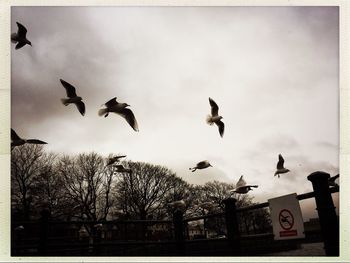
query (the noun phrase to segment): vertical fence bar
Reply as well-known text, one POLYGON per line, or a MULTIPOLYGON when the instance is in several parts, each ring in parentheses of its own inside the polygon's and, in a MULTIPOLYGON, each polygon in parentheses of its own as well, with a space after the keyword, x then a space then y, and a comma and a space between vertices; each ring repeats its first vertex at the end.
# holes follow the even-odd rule
POLYGON ((312 182, 313 187, 315 195, 316 204, 321 228, 321 232, 324 242, 324 248, 327 256, 339 256, 339 223, 336 215, 335 208, 329 187, 328 180, 331 176, 327 173, 318 171, 311 174, 306 178, 312 182))
POLYGON ((102 229, 98 227, 94 227, 93 230, 93 247, 94 255, 99 256, 101 255, 101 245, 102 233, 102 229))
POLYGON ((180 255, 185 255, 184 233, 183 220, 183 215, 182 211, 178 210, 176 210, 173 215, 174 232, 176 244, 177 254, 180 255))
POLYGON ((236 256, 241 254, 240 239, 239 227, 238 224, 236 212, 236 199, 232 198, 229 198, 223 201, 225 206, 225 216, 227 232, 228 243, 230 248, 231 253, 229 254, 236 256))
POLYGON ((49 222, 50 212, 47 210, 45 209, 41 211, 40 226, 39 244, 38 251, 39 255, 47 255, 47 248, 48 238, 49 226, 49 222))

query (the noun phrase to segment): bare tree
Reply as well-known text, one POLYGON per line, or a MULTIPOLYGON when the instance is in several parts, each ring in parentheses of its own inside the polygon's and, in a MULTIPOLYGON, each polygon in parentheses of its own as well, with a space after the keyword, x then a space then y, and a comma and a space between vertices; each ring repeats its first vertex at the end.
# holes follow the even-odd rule
POLYGON ((13 209, 19 211, 24 220, 29 220, 32 212, 33 196, 37 195, 35 184, 38 176, 46 171, 52 165, 53 157, 54 156, 43 153, 43 145, 27 144, 13 149, 11 153, 11 193, 13 209))
POLYGON ((164 208, 166 198, 174 187, 174 181, 178 180, 175 174, 170 170, 165 167, 141 162, 133 162, 129 161, 122 163, 126 166, 131 169, 131 173, 125 172, 121 174, 122 178, 117 187, 117 197, 119 209, 123 209, 125 213, 131 214, 140 219, 145 219, 150 215, 158 217, 161 215, 160 210, 164 208))
POLYGON ((67 200, 70 200, 71 208, 70 214, 82 218, 86 218, 90 220, 97 220, 106 219, 109 212, 110 203, 109 201, 110 191, 113 180, 113 174, 111 170, 105 167, 104 162, 102 157, 95 153, 88 154, 80 154, 76 157, 72 157, 64 156, 60 161, 58 165, 58 170, 64 181, 65 195, 67 200))
POLYGON ((35 178, 33 182, 33 204, 38 210, 47 209, 52 217, 57 218, 62 215, 62 208, 61 206, 64 193, 62 190, 63 181, 61 177, 57 175, 57 170, 56 163, 57 155, 51 153, 46 155, 45 160, 46 161, 42 163, 42 167, 39 174, 35 178))

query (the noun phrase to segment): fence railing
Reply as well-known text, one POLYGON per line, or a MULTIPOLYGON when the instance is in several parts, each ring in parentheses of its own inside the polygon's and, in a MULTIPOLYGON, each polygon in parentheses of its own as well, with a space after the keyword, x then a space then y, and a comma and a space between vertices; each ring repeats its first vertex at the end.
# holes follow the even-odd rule
MULTIPOLYGON (((30 244, 21 231, 13 231, 12 250, 12 255, 26 255, 25 251, 30 255, 61 255, 65 252, 69 255, 110 255, 112 250, 115 255, 176 255, 180 256, 191 255, 197 248, 199 256, 206 248, 217 242, 217 253, 234 256, 243 255, 242 244, 252 239, 271 245, 273 240, 273 233, 247 236, 240 232, 238 217, 240 213, 244 213, 258 209, 263 209, 269 206, 268 202, 261 203, 245 207, 236 208, 236 199, 230 197, 224 201, 225 208, 223 212, 188 218, 184 218, 182 211, 178 210, 173 213, 173 220, 157 220, 93 221, 66 222, 50 221, 48 211, 42 211, 40 222, 16 222, 16 225, 24 224, 30 226, 31 232, 26 233, 33 238, 30 244), (220 217, 225 227, 225 238, 214 240, 202 240, 202 243, 186 238, 186 232, 189 221, 206 220, 220 217), (73 228, 71 232, 67 231, 67 223, 73 228), (64 232, 63 236, 58 236, 59 232, 64 232)), ((331 194, 339 191, 339 187, 329 187, 328 180, 329 174, 321 172, 315 172, 307 177, 312 183, 314 191, 298 195, 298 200, 303 200, 315 197, 322 238, 326 255, 333 256, 339 255, 339 226, 331 194)))

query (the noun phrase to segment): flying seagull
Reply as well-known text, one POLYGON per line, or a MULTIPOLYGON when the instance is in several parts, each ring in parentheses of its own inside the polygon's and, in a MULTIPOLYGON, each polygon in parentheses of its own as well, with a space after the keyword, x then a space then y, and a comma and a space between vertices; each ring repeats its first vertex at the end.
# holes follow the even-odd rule
POLYGON ((125 103, 121 103, 117 102, 116 97, 115 97, 110 100, 104 104, 107 108, 103 108, 98 111, 98 115, 101 116, 107 117, 109 114, 109 112, 113 112, 118 114, 124 118, 135 131, 139 131, 138 129, 138 125, 135 117, 133 113, 130 109, 125 107, 131 106, 129 104, 125 103))
POLYGON ((108 161, 107 166, 112 164, 118 161, 120 161, 118 160, 127 156, 125 155, 120 155, 122 156, 117 156, 109 158, 108 161))
POLYGON ((275 177, 277 174, 279 179, 280 175, 280 174, 289 172, 291 170, 284 168, 284 160, 281 154, 279 154, 279 160, 277 164, 277 169, 274 175, 275 177))
POLYGON ((62 103, 66 106, 72 103, 74 103, 78 109, 82 116, 83 115, 84 117, 85 111, 85 105, 82 101, 82 97, 76 95, 76 88, 67 82, 61 79, 60 80, 60 81, 65 89, 66 89, 67 97, 69 98, 63 98, 61 99, 62 103))
POLYGON ((337 180, 339 178, 339 174, 338 174, 334 176, 329 178, 328 181, 329 186, 335 186, 333 187, 340 186, 334 181, 337 180))
POLYGON ((251 188, 256 188, 259 186, 257 185, 247 185, 245 180, 243 179, 243 175, 242 175, 236 184, 236 188, 230 191, 233 193, 245 194, 249 192, 250 190, 254 190, 251 188))
POLYGON ((45 142, 40 140, 34 139, 23 139, 18 136, 16 132, 12 129, 11 130, 11 149, 12 149, 17 146, 20 146, 26 143, 35 144, 48 144, 45 142))
POLYGON ((126 168, 122 165, 121 164, 117 165, 112 166, 117 169, 113 172, 126 173, 130 173, 131 175, 132 170, 130 168, 126 168))
POLYGON ((17 46, 16 44, 15 49, 19 49, 25 45, 27 44, 31 46, 32 46, 31 42, 26 38, 27 30, 23 25, 18 22, 16 22, 18 29, 17 33, 12 33, 11 35, 11 39, 12 43, 17 43, 17 46))
POLYGON ((213 99, 209 98, 209 102, 211 107, 211 115, 208 115, 206 120, 209 125, 213 125, 215 123, 218 127, 221 138, 224 134, 224 129, 225 125, 224 124, 221 120, 223 117, 218 115, 218 112, 219 108, 215 101, 213 99))
POLYGON ((193 173, 194 172, 198 169, 204 169, 209 167, 213 167, 212 166, 207 160, 203 160, 205 161, 202 161, 196 164, 196 166, 192 168, 189 168, 189 171, 190 169, 193 173))

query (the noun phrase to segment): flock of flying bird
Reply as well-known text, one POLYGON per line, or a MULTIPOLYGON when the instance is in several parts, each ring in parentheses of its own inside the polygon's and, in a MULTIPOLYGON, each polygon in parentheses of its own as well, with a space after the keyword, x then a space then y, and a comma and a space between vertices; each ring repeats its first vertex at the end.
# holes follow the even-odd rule
MULTIPOLYGON (((135 131, 139 131, 137 122, 133 112, 128 108, 130 105, 126 103, 119 103, 116 96, 102 105, 106 106, 98 111, 98 115, 106 117, 112 112, 117 114, 124 118, 135 131)), ((60 79, 61 83, 66 90, 67 98, 62 98, 61 101, 63 105, 75 104, 80 114, 84 116, 85 112, 85 105, 80 96, 77 96, 75 87, 64 80, 60 79)), ((225 126, 221 119, 224 118, 218 114, 219 108, 213 99, 209 98, 209 102, 211 109, 211 114, 207 116, 206 120, 209 125, 217 124, 220 136, 223 138, 225 126)), ((16 22, 18 29, 17 33, 11 33, 11 41, 16 44, 15 49, 19 49, 27 44, 32 46, 31 42, 26 38, 27 30, 22 24, 16 22)), ((47 144, 46 142, 35 139, 24 139, 18 136, 15 131, 11 128, 11 149, 26 143, 37 144, 47 144)), ((246 194, 253 188, 257 188, 257 185, 247 185, 242 175, 236 185, 235 189, 231 190, 232 193, 246 194)), ((284 168, 284 159, 280 153, 278 159, 277 168, 274 176, 278 175, 278 179, 281 174, 289 172, 291 170, 284 168)), ((213 166, 206 160, 196 163, 196 166, 188 169, 194 172, 198 169, 204 169, 213 166)), ((131 169, 125 168, 120 164, 113 166, 116 168, 116 172, 126 172, 131 173, 131 169)), ((120 158, 127 157, 124 155, 122 156, 117 156, 109 158, 107 165, 111 165, 116 162, 118 162, 120 158)), ((337 185, 335 181, 339 176, 339 174, 330 178, 329 184, 334 186, 337 185)))

